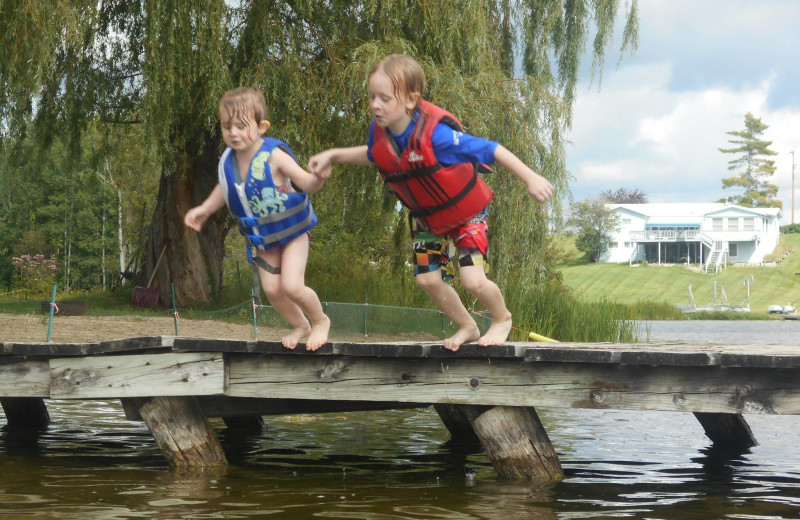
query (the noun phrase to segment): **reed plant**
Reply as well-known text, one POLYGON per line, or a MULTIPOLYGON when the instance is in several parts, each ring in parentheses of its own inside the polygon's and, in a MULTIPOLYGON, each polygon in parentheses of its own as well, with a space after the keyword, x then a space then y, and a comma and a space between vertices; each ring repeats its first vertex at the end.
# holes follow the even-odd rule
POLYGON ((631 314, 630 309, 605 300, 587 302, 578 297, 562 285, 554 283, 545 283, 530 287, 519 287, 506 291, 506 300, 509 308, 514 316, 515 329, 511 339, 525 340, 529 331, 560 341, 583 342, 630 342, 636 340, 636 323, 630 318, 631 314))

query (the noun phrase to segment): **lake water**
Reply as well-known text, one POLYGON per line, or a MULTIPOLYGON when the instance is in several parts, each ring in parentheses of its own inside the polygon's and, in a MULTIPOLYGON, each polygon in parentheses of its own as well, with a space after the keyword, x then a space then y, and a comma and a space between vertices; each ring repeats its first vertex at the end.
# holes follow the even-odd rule
MULTIPOLYGON (((692 414, 674 413, 545 409, 538 410, 565 469, 567 479, 553 486, 500 481, 483 453, 466 453, 447 444, 448 433, 432 409, 275 417, 267 417, 268 431, 256 436, 236 436, 214 421, 231 465, 222 470, 176 471, 168 468, 143 423, 126 421, 118 402, 47 401, 53 425, 42 434, 0 432, 0 518, 95 519, 273 519, 324 518, 378 520, 445 519, 698 519, 767 519, 800 518, 800 417, 746 416, 759 445, 743 454, 732 456, 715 452, 692 414)), ((696 339, 746 343, 800 343, 800 322, 653 322, 647 326, 651 339, 696 339)))

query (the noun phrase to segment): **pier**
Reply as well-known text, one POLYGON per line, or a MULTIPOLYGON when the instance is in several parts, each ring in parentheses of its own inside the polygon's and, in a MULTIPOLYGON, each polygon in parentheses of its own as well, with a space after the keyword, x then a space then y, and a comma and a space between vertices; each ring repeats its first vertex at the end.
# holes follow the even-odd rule
POLYGON ((121 400, 127 419, 145 422, 166 460, 175 467, 225 465, 227 460, 208 418, 222 418, 227 427, 263 431, 266 416, 434 406, 454 441, 481 445, 501 478, 557 481, 564 477, 558 457, 537 414, 536 408, 565 408, 616 409, 693 413, 714 445, 741 451, 758 444, 744 418, 749 414, 800 415, 800 345, 758 345, 754 346, 679 342, 630 344, 592 343, 511 343, 489 349, 467 344, 454 354, 437 343, 328 343, 316 352, 286 349, 278 342, 156 336, 92 343, 4 343, 0 357, 0 399, 9 429, 42 429, 48 426, 47 400, 121 400))

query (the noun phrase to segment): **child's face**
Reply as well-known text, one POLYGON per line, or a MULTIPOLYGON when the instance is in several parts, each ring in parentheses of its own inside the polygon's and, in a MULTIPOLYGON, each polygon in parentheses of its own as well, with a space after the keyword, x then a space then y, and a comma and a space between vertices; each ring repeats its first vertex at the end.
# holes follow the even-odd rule
POLYGON ((411 114, 416 106, 419 96, 410 96, 400 91, 396 96, 394 86, 389 78, 379 70, 371 75, 368 82, 368 91, 370 103, 370 108, 376 124, 383 128, 387 128, 396 134, 402 133, 411 121, 411 114))
POLYGON ((266 121, 257 124, 252 109, 245 113, 236 113, 232 114, 224 110, 220 110, 220 121, 223 140, 226 145, 236 151, 244 151, 256 145, 260 146, 260 141, 261 135, 265 132, 269 123, 266 121))

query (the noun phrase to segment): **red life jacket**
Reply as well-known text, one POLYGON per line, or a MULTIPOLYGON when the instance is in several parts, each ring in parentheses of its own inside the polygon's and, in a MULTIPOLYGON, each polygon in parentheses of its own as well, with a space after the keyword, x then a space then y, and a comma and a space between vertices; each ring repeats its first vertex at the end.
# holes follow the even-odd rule
POLYGON ((458 131, 464 131, 457 118, 443 109, 424 100, 419 103, 420 115, 405 150, 400 152, 395 141, 383 128, 375 124, 371 154, 382 178, 410 211, 410 215, 418 220, 423 227, 438 236, 443 236, 449 231, 467 222, 482 211, 495 195, 478 173, 491 171, 483 164, 461 163, 443 167, 435 156, 432 143, 432 134, 439 121, 458 131))

